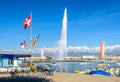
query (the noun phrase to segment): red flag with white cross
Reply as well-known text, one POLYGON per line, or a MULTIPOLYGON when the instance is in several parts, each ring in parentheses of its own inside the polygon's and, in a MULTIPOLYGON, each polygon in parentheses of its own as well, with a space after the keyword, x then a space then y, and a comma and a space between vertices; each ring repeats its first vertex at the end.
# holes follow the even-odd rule
POLYGON ((25 29, 29 28, 32 24, 32 18, 30 14, 23 22, 24 26, 25 29))

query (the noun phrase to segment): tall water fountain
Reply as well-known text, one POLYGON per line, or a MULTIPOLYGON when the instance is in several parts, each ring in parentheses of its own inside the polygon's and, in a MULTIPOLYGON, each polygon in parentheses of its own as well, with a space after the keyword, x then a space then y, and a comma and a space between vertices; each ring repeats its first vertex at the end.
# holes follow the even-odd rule
MULTIPOLYGON (((64 57, 68 56, 67 55, 67 10, 65 7, 64 12, 64 14, 62 22, 62 28, 61 37, 58 43, 58 47, 59 45, 58 50, 57 60, 64 60, 64 57)), ((62 71, 67 72, 67 63, 60 62, 59 65, 59 70, 62 71)))
POLYGON ((64 60, 64 57, 67 56, 67 9, 65 7, 64 12, 64 14, 62 24, 62 28, 61 37, 59 43, 58 57, 57 61, 58 60, 64 60))

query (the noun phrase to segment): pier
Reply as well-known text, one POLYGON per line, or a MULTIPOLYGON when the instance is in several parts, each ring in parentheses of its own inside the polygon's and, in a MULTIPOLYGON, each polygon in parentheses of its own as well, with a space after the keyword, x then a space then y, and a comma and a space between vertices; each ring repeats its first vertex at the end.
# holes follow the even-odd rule
MULTIPOLYGON (((32 57, 32 61, 35 62, 88 62, 101 61, 109 60, 120 61, 120 56, 107 56, 103 58, 99 57, 82 57, 84 56, 78 57, 72 57, 74 56, 65 57, 64 60, 57 60, 53 57, 44 56, 43 58, 39 57, 35 56, 37 57, 32 57)), ((28 58, 24 58, 20 59, 24 61, 24 62, 28 62, 30 60, 29 56, 28 58)))

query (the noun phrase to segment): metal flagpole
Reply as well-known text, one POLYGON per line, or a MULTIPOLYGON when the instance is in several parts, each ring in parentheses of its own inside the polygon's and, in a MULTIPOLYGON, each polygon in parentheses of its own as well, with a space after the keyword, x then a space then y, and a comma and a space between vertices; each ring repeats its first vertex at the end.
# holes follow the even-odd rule
MULTIPOLYGON (((32 25, 31 23, 30 32, 30 66, 32 66, 32 25)), ((32 13, 30 13, 31 21, 32 23, 32 13)))

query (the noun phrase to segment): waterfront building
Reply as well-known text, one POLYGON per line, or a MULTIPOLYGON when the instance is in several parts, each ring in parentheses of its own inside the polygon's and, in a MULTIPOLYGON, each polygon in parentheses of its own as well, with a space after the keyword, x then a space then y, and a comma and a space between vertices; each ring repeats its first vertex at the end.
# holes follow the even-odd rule
POLYGON ((22 60, 18 59, 21 58, 30 57, 30 55, 28 54, 0 54, 0 68, 9 67, 19 67, 20 65, 21 63, 22 65, 22 60))

